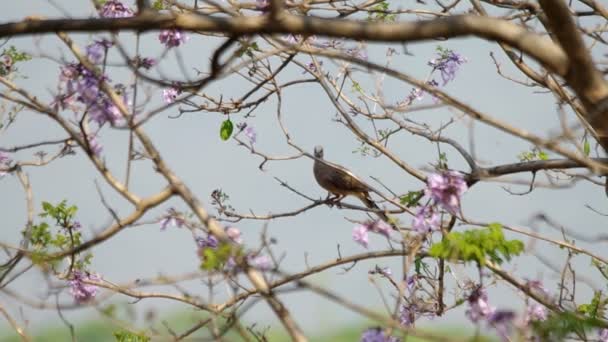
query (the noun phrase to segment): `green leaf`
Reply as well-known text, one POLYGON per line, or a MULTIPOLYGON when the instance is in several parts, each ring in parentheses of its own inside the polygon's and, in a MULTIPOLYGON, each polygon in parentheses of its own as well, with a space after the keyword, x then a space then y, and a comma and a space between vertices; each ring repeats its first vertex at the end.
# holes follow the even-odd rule
POLYGON ((590 154, 590 144, 588 140, 586 139, 585 139, 583 147, 584 153, 587 156, 591 155, 590 154))
POLYGON ((151 339, 142 333, 135 333, 122 330, 124 331, 118 331, 113 333, 114 337, 115 337, 117 342, 147 342, 151 339))
POLYGON ((225 141, 229 139, 232 134, 234 128, 233 124, 230 119, 226 119, 228 120, 223 121, 221 125, 220 132, 220 136, 223 141, 225 141))
POLYGON ((543 151, 539 151, 538 154, 538 158, 541 160, 548 160, 549 158, 548 154, 547 153, 543 151))
POLYGON ((400 197, 400 203, 407 206, 408 207, 416 206, 424 194, 424 190, 421 190, 417 191, 410 191, 405 195, 400 197))
POLYGON ((152 6, 153 9, 158 10, 163 10, 164 8, 164 0, 155 0, 152 6))

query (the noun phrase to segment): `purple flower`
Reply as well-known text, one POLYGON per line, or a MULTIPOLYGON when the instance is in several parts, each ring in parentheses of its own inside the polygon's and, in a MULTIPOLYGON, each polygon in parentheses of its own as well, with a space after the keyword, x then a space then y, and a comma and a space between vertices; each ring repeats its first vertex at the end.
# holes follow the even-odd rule
POLYGON ((548 315, 547 309, 542 305, 537 303, 533 303, 528 305, 526 310, 525 317, 525 322, 528 323, 532 321, 543 321, 547 319, 548 315))
POLYGON ((262 12, 266 12, 269 10, 270 6, 270 1, 268 0, 256 0, 256 9, 262 11, 262 12))
POLYGON ((186 223, 184 217, 183 219, 183 215, 173 208, 170 208, 166 211, 168 212, 166 216, 160 220, 161 230, 164 230, 168 227, 175 227, 180 228, 186 223))
POLYGON ((326 48, 341 49, 342 45, 343 45, 343 41, 335 39, 330 40, 325 42, 319 45, 323 48, 326 48))
POLYGON ((435 202, 440 204, 445 209, 452 214, 456 214, 460 208, 460 197, 468 188, 466 183, 462 174, 456 171, 447 171, 440 174, 432 174, 428 176, 426 194, 432 198, 435 202))
POLYGON ((94 154, 95 156, 99 157, 103 149, 103 146, 99 142, 96 137, 96 136, 92 135, 94 136, 88 136, 87 138, 88 142, 88 146, 90 150, 90 152, 94 154))
POLYGON ((244 242, 243 241, 240 230, 238 228, 234 227, 229 227, 225 229, 225 231, 227 235, 234 243, 238 244, 242 244, 244 242))
POLYGON ((257 138, 257 134, 253 127, 248 125, 247 126, 244 130, 244 133, 245 135, 249 140, 252 145, 256 142, 257 138))
POLYGON ((209 234, 206 238, 200 237, 196 237, 196 240, 195 238, 197 244, 201 249, 206 248, 212 248, 212 249, 216 248, 219 244, 218 240, 213 235, 209 234))
POLYGON ((261 271, 267 271, 271 269, 272 269, 272 261, 269 256, 263 255, 249 255, 247 258, 247 263, 252 267, 261 271))
POLYGON ((364 331, 360 338, 360 342, 399 342, 398 338, 393 336, 387 335, 385 333, 381 328, 377 327, 378 328, 371 328, 364 331))
MULTIPOLYGON (((312 61, 306 65, 309 70, 314 73, 317 72, 317 67, 313 61, 312 61)), ((320 66, 324 65, 323 64, 323 61, 319 61, 318 64, 320 66)), ((304 74, 307 72, 306 70, 301 73, 304 74)))
POLYGON ((147 57, 140 59, 139 67, 140 66, 147 70, 157 64, 157 62, 154 58, 150 58, 147 57))
POLYGON ((486 319, 496 311, 495 307, 490 306, 488 302, 488 298, 486 290, 480 287, 471 293, 468 299, 469 309, 466 310, 465 314, 471 321, 475 323, 481 320, 486 319))
POLYGON ((284 40, 285 39, 287 43, 292 44, 297 44, 301 39, 302 41, 302 37, 299 35, 287 34, 289 35, 284 36, 284 40))
POLYGON ((181 90, 175 87, 171 87, 163 90, 163 99, 166 104, 170 104, 176 101, 178 95, 181 94, 181 90))
POLYGON ((358 47, 354 48, 351 48, 346 50, 345 52, 352 57, 367 61, 368 57, 367 53, 363 48, 359 48, 358 47))
POLYGON ((389 237, 392 229, 390 225, 384 221, 382 220, 376 220, 372 225, 368 225, 368 230, 370 230, 376 233, 389 237))
POLYGON ((104 39, 105 40, 96 41, 86 47, 86 55, 91 62, 95 64, 99 64, 102 63, 108 49, 112 44, 111 42, 104 39))
POLYGON ((189 39, 187 35, 180 29, 168 29, 160 31, 159 38, 160 42, 164 44, 168 48, 176 47, 184 43, 189 39))
POLYGON ((425 234, 430 232, 438 228, 440 224, 440 218, 438 214, 434 208, 428 205, 421 207, 413 219, 412 226, 414 230, 421 234, 425 234))
POLYGON ((2 164, 7 165, 11 160, 8 154, 2 151, 0 151, 0 164, 2 164))
POLYGON ((356 226, 353 230, 352 236, 353 240, 361 245, 366 248, 368 247, 369 239, 368 231, 368 227, 365 225, 358 225, 360 226, 356 226))
POLYGON ((428 63, 429 66, 433 67, 433 71, 436 70, 440 70, 443 81, 444 86, 450 81, 454 80, 456 73, 460 66, 461 65, 468 61, 459 54, 454 52, 451 50, 445 50, 441 49, 440 52, 439 58, 430 60, 428 63))
POLYGON ((408 277, 406 277, 405 281, 408 291, 412 292, 416 284, 416 282, 418 279, 418 275, 416 274, 413 275, 408 277))
POLYGON ((505 341, 509 341, 508 337, 509 337, 511 330, 512 324, 515 317, 515 312, 508 310, 497 310, 491 314, 488 318, 488 324, 495 328, 499 336, 505 341))
POLYGON ((406 327, 410 327, 416 319, 415 314, 416 314, 415 309, 409 306, 408 305, 407 307, 405 303, 400 305, 399 312, 399 320, 400 324, 406 327))
POLYGON ((68 281, 70 288, 70 293, 78 303, 83 303, 88 301, 95 297, 98 291, 98 287, 94 285, 83 283, 86 281, 98 281, 102 279, 98 275, 86 273, 79 270, 74 270, 72 279, 68 281))
POLYGON ((608 342, 608 329, 604 328, 605 329, 601 329, 599 333, 599 338, 600 342, 608 342))
POLYGON ((129 17, 133 16, 133 11, 132 11, 120 1, 116 0, 109 0, 101 7, 100 12, 100 16, 106 18, 122 18, 129 17))

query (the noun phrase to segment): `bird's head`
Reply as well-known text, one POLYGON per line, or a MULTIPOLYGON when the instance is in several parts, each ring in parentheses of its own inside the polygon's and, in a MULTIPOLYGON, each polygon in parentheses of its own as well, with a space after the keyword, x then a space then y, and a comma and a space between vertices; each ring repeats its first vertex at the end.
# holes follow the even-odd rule
POLYGON ((323 147, 319 145, 316 145, 314 149, 314 156, 317 158, 323 158, 324 154, 323 147))

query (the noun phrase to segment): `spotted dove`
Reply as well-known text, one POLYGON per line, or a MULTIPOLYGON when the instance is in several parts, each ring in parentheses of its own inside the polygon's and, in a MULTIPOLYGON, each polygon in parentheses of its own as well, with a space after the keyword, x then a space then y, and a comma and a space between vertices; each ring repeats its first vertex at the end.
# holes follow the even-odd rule
POLYGON ((339 165, 329 162, 324 159, 324 152, 322 146, 316 146, 314 150, 315 160, 313 170, 315 178, 318 184, 332 194, 337 196, 337 201, 348 195, 352 195, 358 198, 369 208, 383 220, 388 223, 390 223, 389 219, 385 213, 371 200, 369 192, 374 190, 362 181, 349 170, 339 165))

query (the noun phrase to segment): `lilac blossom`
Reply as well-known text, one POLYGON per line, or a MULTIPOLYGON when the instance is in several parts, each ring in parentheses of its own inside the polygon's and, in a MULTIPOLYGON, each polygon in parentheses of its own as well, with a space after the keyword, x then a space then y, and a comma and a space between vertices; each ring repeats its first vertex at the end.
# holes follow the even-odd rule
POLYGON ((171 87, 163 90, 163 94, 162 94, 164 102, 167 104, 171 104, 171 103, 175 102, 179 94, 181 94, 181 90, 180 89, 175 87, 171 87))
MULTIPOLYGON (((313 60, 306 65, 309 70, 314 73, 318 72, 317 71, 317 67, 313 60)), ((318 64, 321 67, 323 65, 323 61, 319 61, 318 64)), ((304 74, 308 71, 305 70, 301 73, 304 74)))
POLYGON ((471 321, 475 323, 488 318, 497 310, 493 307, 488 304, 488 298, 486 290, 480 287, 471 293, 468 299, 469 309, 466 310, 465 314, 471 321))
POLYGON ((367 61, 368 57, 367 53, 363 48, 355 47, 356 48, 351 48, 346 50, 345 52, 352 57, 367 61))
POLYGON ((99 11, 101 17, 108 18, 122 18, 129 17, 133 16, 133 11, 131 10, 120 1, 116 0, 109 0, 101 7, 99 11))
POLYGON ((445 209, 452 214, 456 214, 460 209, 460 198, 464 192, 468 189, 466 182, 462 174, 456 171, 447 171, 440 174, 432 174, 428 176, 427 183, 426 195, 430 196, 433 200, 445 209))
POLYGON ((533 303, 528 305, 526 310, 525 317, 524 321, 527 323, 534 321, 543 321, 547 319, 548 315, 547 309, 542 305, 537 303, 533 303))
POLYGON ((86 284, 85 281, 98 281, 102 279, 96 274, 91 274, 87 272, 83 272, 79 270, 74 270, 72 279, 68 281, 70 288, 70 293, 78 303, 83 303, 88 301, 95 297, 98 291, 98 287, 96 285, 86 284))
POLYGON ((366 248, 368 247, 369 240, 368 229, 367 225, 358 225, 360 226, 356 226, 353 230, 352 236, 353 240, 361 245, 366 248))
POLYGON ((104 39, 100 40, 93 42, 95 43, 89 44, 86 48, 86 55, 91 62, 95 64, 101 64, 106 56, 107 49, 113 45, 110 41, 104 39))
POLYGON ((270 1, 268 0, 256 0, 256 9, 259 10, 263 12, 267 12, 270 8, 270 1))
POLYGON ((261 271, 267 271, 271 269, 272 269, 272 261, 270 257, 265 255, 249 255, 247 258, 247 263, 252 267, 261 271))
POLYGON ((209 234, 206 238, 200 237, 196 237, 196 242, 199 248, 203 249, 206 248, 210 248, 215 249, 219 245, 219 241, 213 235, 209 234))
POLYGON ((399 312, 399 320, 400 324, 406 327, 410 327, 412 325, 416 318, 415 316, 416 312, 414 307, 412 306, 408 306, 404 303, 400 305, 399 312))
POLYGON ((94 135, 92 135, 87 137, 88 145, 90 152, 94 155, 98 157, 100 156, 103 149, 103 147, 101 144, 94 135))
POLYGON ((608 342, 608 329, 604 328, 605 329, 601 329, 599 333, 599 338, 600 342, 608 342))
POLYGON ((497 310, 488 317, 487 321, 489 325, 496 329, 499 336, 505 341, 509 341, 508 337, 509 337, 515 316, 515 312, 508 310, 497 310))
POLYGON ((8 164, 11 160, 6 152, 0 151, 0 165, 5 164, 3 165, 8 165, 8 164))
POLYGON ((147 57, 146 57, 139 59, 139 66, 147 70, 156 65, 157 63, 156 59, 147 57))
POLYGON ((429 66, 433 67, 433 71, 438 70, 440 71, 444 86, 450 81, 454 80, 456 73, 462 64, 468 61, 459 54, 454 52, 451 50, 445 50, 441 49, 440 52, 439 58, 430 60, 428 63, 429 66))
POLYGON ((165 230, 168 227, 174 227, 181 228, 186 222, 181 213, 180 213, 175 209, 170 207, 167 211, 167 215, 160 220, 161 230, 165 230))
POLYGON ((368 226, 368 230, 385 236, 388 238, 392 229, 390 225, 384 221, 382 220, 378 220, 369 225, 368 226))
POLYGON ((392 336, 386 334, 382 329, 378 327, 379 328, 371 328, 364 331, 360 338, 360 342, 397 342, 400 340, 396 337, 392 336))
MULTIPOLYGON (((0 167, 4 168, 8 166, 11 161, 11 160, 6 152, 0 151, 0 167)), ((4 177, 7 173, 8 172, 2 171, 0 171, 0 178, 4 177)))
POLYGON ((248 125, 247 126, 244 130, 244 133, 247 138, 252 145, 255 143, 256 143, 257 138, 257 134, 255 130, 252 126, 248 125))
POLYGON ((410 293, 412 292, 416 285, 416 281, 418 280, 418 275, 416 274, 414 274, 411 276, 406 277, 405 281, 406 287, 410 293))
POLYGON ((168 48, 176 47, 181 45, 185 43, 190 38, 180 29, 169 29, 160 31, 159 38, 160 42, 164 44, 168 48))
POLYGON ((226 227, 225 231, 227 235, 234 243, 238 244, 242 244, 243 242, 242 235, 241 237, 241 232, 238 228, 230 226, 232 227, 226 227))
POLYGON ((415 231, 421 234, 426 234, 432 231, 437 229, 440 225, 440 218, 437 212, 432 206, 427 205, 420 208, 413 219, 412 226, 415 231))

